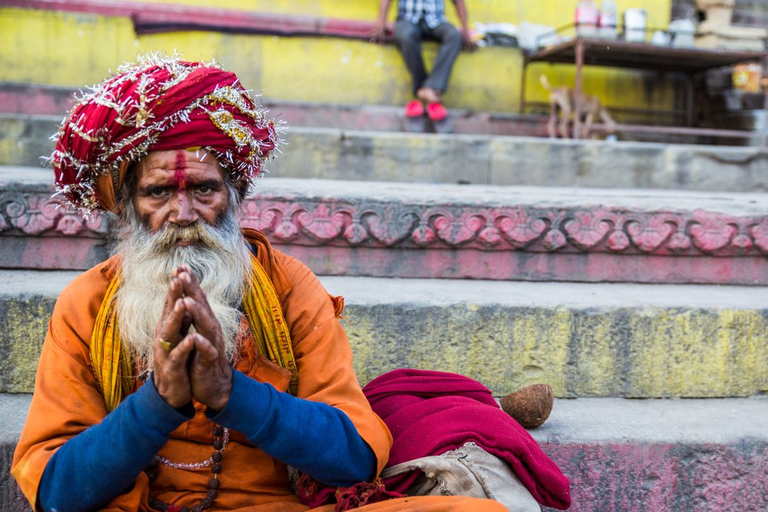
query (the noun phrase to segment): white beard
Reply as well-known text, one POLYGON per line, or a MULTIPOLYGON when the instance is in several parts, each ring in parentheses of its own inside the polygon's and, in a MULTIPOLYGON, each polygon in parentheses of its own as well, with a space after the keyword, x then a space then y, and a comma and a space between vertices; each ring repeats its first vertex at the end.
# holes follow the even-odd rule
POLYGON ((248 245, 238 226, 236 211, 237 206, 230 200, 231 206, 217 228, 200 220, 191 226, 181 227, 169 224, 156 233, 150 232, 139 220, 132 205, 128 204, 123 215, 123 226, 115 252, 123 254, 122 282, 115 295, 119 332, 122 343, 131 353, 137 365, 139 375, 145 375, 152 369, 156 329, 161 315, 174 269, 183 264, 189 265, 207 296, 208 303, 220 324, 227 359, 232 362, 237 351, 242 314, 237 308, 241 303, 245 283, 250 274, 251 265, 248 245), (194 242, 187 246, 175 246, 178 240, 194 242))

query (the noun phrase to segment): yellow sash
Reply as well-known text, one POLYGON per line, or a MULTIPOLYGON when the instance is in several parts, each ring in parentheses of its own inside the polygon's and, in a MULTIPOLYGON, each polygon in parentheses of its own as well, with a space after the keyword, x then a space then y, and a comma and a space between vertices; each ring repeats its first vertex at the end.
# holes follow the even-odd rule
MULTIPOLYGON (((245 290, 242 307, 251 328, 252 335, 260 354, 292 373, 287 392, 296 395, 298 386, 297 371, 289 330, 284 318, 274 286, 259 261, 251 254, 252 271, 245 290)), ((121 284, 121 272, 118 271, 110 283, 98 313, 90 343, 90 353, 94 374, 102 392, 107 412, 114 410, 124 398, 130 394, 133 384, 133 371, 130 354, 126 353, 121 344, 114 302, 114 295, 121 284)))

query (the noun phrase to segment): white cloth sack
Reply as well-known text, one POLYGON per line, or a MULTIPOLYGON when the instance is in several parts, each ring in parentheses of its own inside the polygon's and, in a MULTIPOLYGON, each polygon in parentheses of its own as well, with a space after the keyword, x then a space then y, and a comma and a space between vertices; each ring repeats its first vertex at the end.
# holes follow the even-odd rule
POLYGON ((527 489, 520 481, 505 461, 489 453, 472 442, 468 442, 458 449, 449 451, 437 456, 428 456, 385 468, 381 475, 384 479, 415 470, 422 472, 414 485, 407 490, 407 495, 452 495, 494 499, 501 503, 511 512, 541 512, 540 506, 527 489))

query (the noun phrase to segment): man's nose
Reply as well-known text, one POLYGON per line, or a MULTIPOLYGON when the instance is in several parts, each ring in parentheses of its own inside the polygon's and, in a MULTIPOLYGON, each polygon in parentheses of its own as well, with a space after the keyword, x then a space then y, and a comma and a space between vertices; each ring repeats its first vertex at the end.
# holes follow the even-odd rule
POLYGON ((179 191, 176 195, 174 207, 170 221, 178 225, 183 226, 191 225, 198 220, 198 215, 186 191, 179 191))

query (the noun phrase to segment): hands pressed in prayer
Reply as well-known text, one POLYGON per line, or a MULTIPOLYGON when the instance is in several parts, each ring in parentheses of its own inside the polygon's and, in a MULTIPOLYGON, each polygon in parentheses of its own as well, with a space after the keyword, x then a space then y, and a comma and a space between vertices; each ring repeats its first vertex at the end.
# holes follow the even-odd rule
POLYGON ((221 327, 208 302, 207 297, 189 268, 182 268, 176 278, 181 280, 184 287, 184 297, 183 302, 186 310, 191 316, 196 333, 186 335, 193 339, 195 349, 193 353, 189 373, 191 380, 191 389, 193 398, 213 409, 220 410, 224 408, 229 400, 232 384, 232 369, 226 357, 221 327))
POLYGON ((192 398, 212 409, 221 410, 226 406, 231 392, 232 380, 232 369, 226 358, 220 325, 209 305, 205 293, 188 267, 184 266, 177 269, 169 287, 166 303, 156 331, 153 371, 154 383, 159 393, 168 404, 176 408, 183 406, 192 398), (170 352, 161 346, 161 341, 170 342, 171 348, 170 352), (188 328, 194 324, 195 332, 190 333, 188 328))
POLYGON ((181 407, 189 402, 192 396, 189 372, 187 365, 189 355, 194 347, 192 340, 185 337, 191 323, 191 319, 186 311, 183 300, 183 285, 180 279, 176 275, 171 281, 161 317, 156 330, 153 367, 153 378, 155 386, 163 399, 170 405, 175 408, 181 407), (161 342, 166 342, 172 345, 170 352, 161 346, 161 342))

